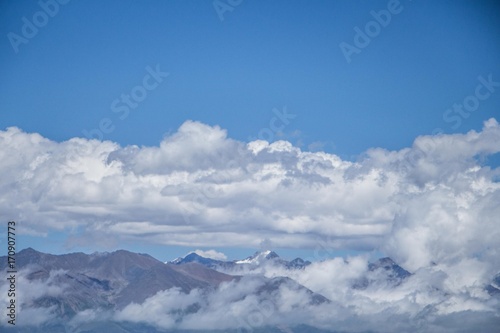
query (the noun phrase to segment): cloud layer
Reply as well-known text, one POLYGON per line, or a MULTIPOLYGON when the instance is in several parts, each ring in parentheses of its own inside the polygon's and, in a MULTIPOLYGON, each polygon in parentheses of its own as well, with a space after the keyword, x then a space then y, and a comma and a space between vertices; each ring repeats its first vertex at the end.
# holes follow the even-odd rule
MULTIPOLYGON (((348 261, 338 258, 313 263, 302 270, 288 270, 279 265, 263 265, 239 279, 223 283, 213 290, 194 289, 187 293, 176 288, 160 291, 140 304, 132 303, 121 310, 91 308, 77 313, 71 318, 57 318, 57 307, 41 307, 36 305, 40 297, 60 297, 69 286, 57 280, 65 271, 52 271, 47 279, 30 281, 24 278, 30 271, 19 272, 18 289, 22 291, 18 299, 19 323, 22 327, 56 323, 63 324, 70 331, 79 331, 89 325, 112 322, 125 322, 138 325, 147 325, 162 330, 236 330, 240 332, 250 332, 270 326, 277 327, 283 332, 301 332, 295 328, 301 324, 338 332, 468 332, 496 332, 500 321, 500 299, 488 295, 481 285, 467 286, 462 271, 449 275, 445 267, 438 265, 418 270, 399 286, 388 284, 381 271, 368 273, 366 256, 348 257, 348 261), (377 282, 364 289, 352 288, 354 281, 367 274, 375 274, 369 277, 377 282), (310 289, 327 297, 330 301, 318 300, 317 296, 297 284, 294 280, 310 289)), ((0 292, 7 292, 8 284, 0 281, 0 292)), ((7 300, 0 300, 0 304, 7 305, 7 300)))
POLYGON ((466 271, 473 266, 478 275, 463 279, 462 283, 479 283, 500 268, 498 245, 500 241, 499 217, 500 213, 500 170, 488 167, 483 161, 500 151, 500 125, 490 118, 480 132, 418 137, 411 147, 396 151, 375 148, 367 151, 358 162, 345 161, 333 154, 303 151, 286 141, 268 142, 259 140, 247 143, 228 138, 225 130, 189 120, 155 147, 121 146, 112 142, 76 138, 60 143, 12 127, 0 132, 0 209, 3 220, 14 219, 19 221, 25 234, 42 235, 55 231, 67 232, 73 244, 108 245, 111 234, 118 244, 128 241, 199 247, 245 246, 258 248, 263 239, 277 247, 316 248, 321 240, 330 248, 346 248, 362 250, 380 249, 412 272, 435 263, 466 271))

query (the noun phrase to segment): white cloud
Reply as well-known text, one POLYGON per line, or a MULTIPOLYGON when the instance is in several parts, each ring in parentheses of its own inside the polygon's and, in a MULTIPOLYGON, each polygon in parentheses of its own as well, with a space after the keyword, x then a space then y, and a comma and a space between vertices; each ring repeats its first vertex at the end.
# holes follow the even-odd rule
MULTIPOLYGON (((15 274, 15 290, 12 297, 7 297, 10 286, 10 282, 3 278, 0 282, 0 292, 2 296, 0 299, 0 305, 2 309, 6 309, 9 304, 10 300, 14 299, 16 306, 16 326, 38 326, 51 321, 57 318, 57 309, 55 305, 51 306, 36 306, 35 301, 43 297, 57 298, 63 295, 66 285, 60 283, 58 277, 64 275, 65 271, 61 270, 57 270, 51 271, 45 279, 35 279, 31 280, 27 277, 32 273, 29 269, 23 269, 15 274)), ((6 320, 1 320, 0 325, 10 326, 6 320)))
POLYGON ((413 272, 436 264, 448 276, 455 272, 467 275, 453 282, 449 277, 446 284, 450 289, 473 288, 500 270, 500 231, 497 218, 500 214, 500 170, 481 164, 484 158, 500 152, 500 126, 493 118, 485 123, 482 131, 460 134, 418 137, 411 147, 397 151, 371 149, 357 162, 346 161, 333 154, 303 151, 286 141, 244 143, 228 138, 225 130, 192 121, 185 122, 176 133, 164 138, 158 147, 119 146, 115 143, 77 138, 58 143, 13 127, 0 132, 0 188, 0 219, 18 221, 23 234, 44 234, 62 230, 70 235, 70 243, 105 247, 111 239, 119 244, 138 242, 209 248, 231 246, 258 247, 265 238, 276 247, 316 248, 320 239, 328 239, 326 248, 381 250, 413 272))
POLYGON ((224 253, 213 250, 214 249, 204 251, 198 249, 192 252, 195 253, 203 257, 218 260, 225 260, 228 258, 227 257, 224 253))
POLYGON ((250 275, 241 279, 221 284, 217 289, 207 293, 196 289, 186 294, 177 289, 162 291, 140 304, 131 304, 114 315, 114 320, 148 324, 164 329, 239 329, 245 332, 267 326, 279 326, 285 331, 299 324, 305 324, 321 328, 347 332, 371 331, 376 332, 475 332, 479 329, 484 332, 495 332, 495 323, 500 322, 496 316, 499 306, 498 300, 486 299, 485 295, 453 292, 445 286, 446 274, 436 267, 419 271, 405 283, 397 287, 370 287, 365 290, 354 290, 349 287, 351 281, 367 271, 365 258, 351 258, 350 263, 337 259, 311 265, 305 271, 285 271, 269 265, 263 272, 267 275, 290 275, 313 289, 319 289, 333 301, 328 303, 314 303, 311 294, 290 281, 271 287, 261 275, 250 275))
MULTIPOLYGON (((439 264, 420 269, 399 286, 384 284, 382 279, 362 290, 351 288, 354 281, 367 274, 374 278, 383 278, 383 275, 367 272, 367 255, 343 258, 336 258, 313 263, 302 270, 287 270, 278 265, 262 265, 258 270, 232 272, 250 274, 241 278, 220 284, 218 288, 204 290, 194 289, 186 293, 177 288, 160 291, 140 304, 132 303, 120 310, 88 309, 78 313, 66 324, 75 332, 89 324, 112 321, 151 325, 160 329, 183 330, 214 330, 239 329, 245 333, 267 326, 279 326, 283 331, 294 330, 296 325, 304 324, 334 331, 351 332, 369 331, 376 332, 478 332, 495 333, 499 322, 500 299, 490 297, 474 279, 475 271, 485 270, 486 266, 478 260, 464 260, 458 265, 450 266, 439 264), (319 303, 314 301, 312 295, 291 280, 282 279, 283 275, 289 277, 310 289, 327 297, 331 302, 319 303), (281 283, 269 279, 277 278, 281 283)), ((22 293, 19 302, 24 304, 21 310, 23 325, 40 325, 61 320, 55 308, 36 308, 32 301, 43 296, 59 297, 64 294, 64 286, 57 285, 58 278, 65 271, 53 271, 45 281, 27 281, 28 272, 20 272, 18 288, 22 293)), ((6 293, 7 283, 1 282, 0 292, 6 293)))

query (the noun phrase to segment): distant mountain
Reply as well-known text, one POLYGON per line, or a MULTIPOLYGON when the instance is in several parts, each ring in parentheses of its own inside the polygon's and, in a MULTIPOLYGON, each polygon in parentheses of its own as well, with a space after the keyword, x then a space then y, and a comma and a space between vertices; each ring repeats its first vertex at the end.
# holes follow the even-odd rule
POLYGON ((273 251, 267 250, 266 251, 256 252, 252 255, 242 260, 224 261, 203 257, 195 253, 191 253, 182 258, 178 258, 172 261, 168 262, 169 264, 180 265, 188 263, 198 263, 212 269, 223 271, 227 271, 236 268, 247 267, 251 269, 263 265, 270 264, 279 265, 288 269, 302 269, 312 263, 299 258, 289 261, 280 258, 278 254, 273 251))
POLYGON ((316 305, 324 303, 330 303, 330 300, 323 296, 319 294, 315 293, 309 289, 301 285, 292 279, 285 277, 277 277, 268 280, 257 290, 257 294, 265 293, 270 294, 277 290, 283 286, 287 286, 288 288, 293 289, 297 291, 303 291, 310 296, 312 305, 316 305))
MULTIPOLYGON (((148 298, 164 290, 176 288, 187 294, 197 288, 207 295, 223 282, 240 281, 245 284, 249 283, 258 287, 241 296, 264 300, 273 300, 276 304, 282 288, 294 291, 309 297, 311 306, 330 302, 327 298, 317 294, 293 280, 285 277, 267 278, 263 276, 242 277, 225 274, 211 268, 210 266, 261 264, 265 261, 274 261, 289 264, 273 252, 258 253, 248 258, 248 263, 225 262, 202 257, 193 253, 175 262, 166 264, 146 254, 141 254, 120 250, 109 253, 96 253, 92 254, 76 253, 53 255, 44 253, 28 248, 17 253, 16 258, 17 269, 28 281, 42 283, 48 288, 62 288, 62 292, 54 294, 46 293, 32 301, 29 307, 49 309, 58 317, 56 321, 36 328, 32 327, 6 331, 19 332, 68 332, 67 323, 84 310, 118 311, 133 303, 142 304, 148 298)), ((76 332, 160 332, 153 327, 141 324, 115 322, 111 321, 87 322, 77 330, 69 329, 76 332)), ((0 269, 4 271, 7 267, 7 257, 3 256, 0 260, 0 269)), ((194 313, 200 309, 197 305, 188 309, 194 313)), ((261 332, 276 332, 273 327, 261 332)))
POLYGON ((293 260, 286 263, 286 267, 290 269, 302 269, 311 264, 311 262, 309 261, 304 260, 300 258, 297 258, 293 260))
MULTIPOLYGON (((46 296, 35 300, 36 305, 41 307, 56 306, 59 316, 65 318, 70 317, 82 310, 99 308, 110 309, 120 309, 133 302, 140 304, 147 298, 162 290, 177 287, 186 293, 196 288, 213 288, 225 281, 231 281, 234 277, 210 269, 198 264, 194 264, 188 269, 165 264, 146 254, 139 254, 121 250, 110 253, 93 254, 75 253, 60 255, 45 254, 29 248, 19 252, 16 256, 17 269, 29 268, 31 273, 26 277, 31 281, 36 280, 46 281, 53 274, 52 283, 66 286, 64 294, 59 297, 46 296), (62 270, 60 274, 54 275, 54 271, 62 270)), ((7 257, 0 257, 0 269, 4 270, 7 266, 7 257)))
POLYGON ((257 265, 267 260, 271 260, 275 259, 281 261, 282 260, 274 251, 266 250, 268 251, 257 252, 250 256, 245 259, 241 260, 235 261, 236 264, 248 264, 257 265))
POLYGON ((493 280, 492 283, 487 286, 486 285, 486 290, 491 296, 496 295, 500 296, 500 273, 496 275, 493 280))
POLYGON ((234 266, 234 262, 226 261, 222 261, 209 258, 203 257, 193 252, 189 254, 182 258, 182 257, 166 263, 168 264, 179 265, 190 263, 197 263, 209 268, 214 269, 221 268, 230 268, 234 266))
MULTIPOLYGON (((31 287, 57 291, 40 293, 38 297, 30 298, 29 304, 20 304, 22 309, 42 309, 55 314, 56 318, 43 325, 13 328, 1 326, 1 332, 44 333, 72 332, 79 333, 95 333, 99 332, 118 333, 146 332, 151 333, 202 333, 217 332, 222 333, 243 332, 327 332, 305 325, 291 327, 275 326, 265 322, 265 318, 275 318, 279 313, 271 307, 289 306, 296 309, 298 315, 303 309, 315 311, 336 303, 288 277, 280 276, 269 278, 261 274, 255 274, 258 268, 267 265, 279 265, 289 270, 304 269, 311 263, 298 258, 288 262, 272 251, 257 252, 243 260, 223 261, 205 258, 194 253, 165 264, 146 254, 133 253, 123 250, 108 253, 51 255, 29 248, 19 252, 16 256, 18 275, 31 282, 31 287), (210 306, 217 309, 240 311, 251 309, 246 317, 240 317, 245 328, 236 329, 192 331, 164 330, 152 325, 150 321, 129 321, 115 318, 114 314, 138 311, 146 316, 151 307, 167 311, 163 315, 176 324, 191 321, 194 314, 203 316, 210 306), (85 317, 90 313, 107 314, 94 320, 73 321, 84 313, 85 317), (225 268, 232 268, 234 272, 250 273, 246 275, 231 275, 220 272, 225 268), (172 288, 177 288, 170 292, 158 293, 172 288), (161 302, 173 302, 170 307, 161 302)), ((364 277, 353 282, 352 289, 365 289, 385 292, 404 283, 412 274, 389 258, 382 258, 370 264, 364 277)), ((490 294, 500 297, 500 273, 485 288, 490 294)), ((4 271, 7 267, 7 256, 0 258, 0 269, 4 271)), ((0 282, 0 287, 4 288, 6 282, 0 282)), ((299 272, 293 271, 290 277, 299 272)))
POLYGON ((373 263, 369 263, 369 271, 373 271, 382 270, 386 271, 389 278, 399 281, 405 279, 412 274, 397 264, 389 257, 385 257, 380 259, 373 263))
POLYGON ((383 284, 392 287, 398 286, 399 285, 412 274, 394 262, 391 258, 386 257, 377 260, 373 263, 370 263, 368 267, 368 273, 363 278, 359 279, 353 284, 353 288, 358 289, 364 289, 371 285, 378 284, 383 284))

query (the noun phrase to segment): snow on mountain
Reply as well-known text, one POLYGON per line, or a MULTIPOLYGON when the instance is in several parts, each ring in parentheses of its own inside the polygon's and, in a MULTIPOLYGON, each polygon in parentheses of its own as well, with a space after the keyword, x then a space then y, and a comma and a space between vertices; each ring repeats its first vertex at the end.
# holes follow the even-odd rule
POLYGON ((246 258, 246 259, 235 261, 235 264, 255 264, 257 265, 261 263, 265 260, 271 260, 279 257, 275 252, 268 250, 260 252, 258 252, 254 253, 253 255, 246 258))
POLYGON ((193 262, 198 263, 207 267, 226 273, 231 270, 235 271, 234 273, 240 272, 241 274, 242 269, 250 269, 248 270, 256 269, 264 265, 276 265, 288 269, 302 269, 312 263, 299 258, 289 261, 282 259, 276 252, 269 250, 265 251, 257 251, 252 255, 244 259, 239 260, 227 261, 217 260, 201 256, 193 252, 184 257, 180 257, 170 261, 166 262, 167 264, 180 265, 193 262))
POLYGON ((184 258, 185 257, 179 257, 171 261, 166 261, 163 263, 167 264, 170 263, 174 264, 178 264, 181 263, 184 258))
POLYGON ((204 257, 192 252, 184 257, 180 257, 175 259, 171 261, 166 262, 167 264, 176 265, 181 265, 191 263, 197 263, 209 268, 217 270, 227 269, 232 267, 235 265, 234 262, 228 261, 223 261, 204 257))

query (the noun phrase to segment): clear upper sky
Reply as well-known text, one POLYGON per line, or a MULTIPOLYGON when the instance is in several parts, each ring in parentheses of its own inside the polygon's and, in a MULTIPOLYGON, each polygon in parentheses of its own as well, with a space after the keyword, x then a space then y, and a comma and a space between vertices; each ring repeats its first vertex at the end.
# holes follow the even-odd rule
MULTIPOLYGON (((353 161, 368 148, 379 147, 395 150, 410 146, 415 137, 439 131, 446 133, 464 133, 472 129, 479 130, 486 119, 500 116, 500 83, 494 83, 487 97, 475 99, 477 87, 484 81, 500 82, 500 7, 496 1, 283 1, 228 0, 212 1, 191 0, 157 1, 106 0, 72 1, 54 6, 52 1, 1 1, 0 7, 0 130, 15 126, 59 142, 75 137, 83 137, 104 123, 108 133, 102 133, 102 138, 123 145, 154 146, 188 119, 227 129, 229 137, 243 141, 250 141, 259 137, 270 140, 285 139, 305 150, 323 150, 353 161), (296 115, 283 127, 269 135, 274 108, 296 115), (453 110, 454 103, 462 104, 469 96, 472 112, 453 110), (347 59, 341 47, 344 42, 358 49, 347 59), (127 105, 122 96, 135 93, 139 101, 127 105), (356 27, 363 31, 368 27, 369 42, 358 36, 356 27), (378 14, 385 23, 370 24, 378 14), (170 73, 154 79, 150 72, 170 73), (391 17, 384 16, 389 6, 391 17)), ((481 96, 488 93, 488 86, 480 89, 481 96)))
POLYGON ((102 118, 110 118, 115 128, 103 137, 121 144, 156 145, 164 135, 175 130, 188 118, 227 129, 230 137, 247 141, 269 125, 273 109, 287 107, 288 112, 298 116, 284 129, 284 137, 308 149, 323 149, 348 158, 376 146, 394 149, 408 146, 416 136, 430 133, 438 127, 447 133, 479 129, 482 121, 499 114, 500 92, 480 103, 479 109, 455 128, 456 120, 445 122, 442 113, 474 92, 479 77, 491 74, 494 81, 500 81, 500 34, 499 11, 495 1, 401 1, 390 21, 371 41, 347 62, 338 44, 345 42, 354 46, 355 26, 362 28, 375 18, 369 12, 387 9, 389 1, 244 1, 222 13, 222 21, 211 1, 73 1, 60 7, 27 43, 17 44, 17 54, 7 34, 11 32, 22 37, 23 16, 33 23, 33 15, 43 24, 43 15, 35 16, 43 8, 35 1, 3 1, 0 5, 0 73, 0 128, 15 126, 59 141, 82 135, 82 131, 97 128, 102 118), (111 109, 111 103, 142 83, 147 65, 171 74, 122 120, 111 109))

